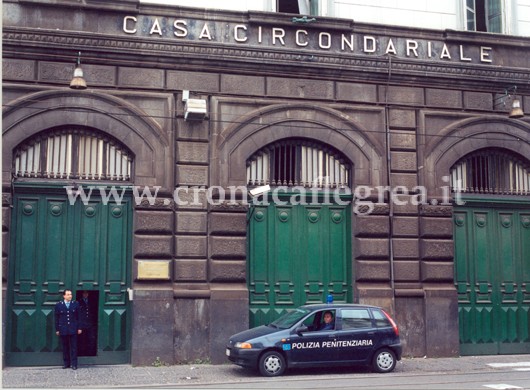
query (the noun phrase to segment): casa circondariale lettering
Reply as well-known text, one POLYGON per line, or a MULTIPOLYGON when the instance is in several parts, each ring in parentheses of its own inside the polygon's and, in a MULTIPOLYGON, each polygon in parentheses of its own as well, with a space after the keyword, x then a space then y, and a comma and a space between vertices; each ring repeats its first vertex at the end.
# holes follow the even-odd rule
POLYGON ((431 60, 453 61, 488 64, 492 63, 493 47, 450 44, 440 41, 423 40, 400 37, 389 37, 357 34, 352 32, 337 32, 319 31, 315 25, 289 29, 278 27, 263 26, 258 24, 232 24, 224 22, 161 18, 145 16, 124 16, 122 29, 125 34, 208 42, 230 43, 244 45, 282 47, 329 51, 343 53, 356 53, 382 55, 389 54, 411 58, 431 60))

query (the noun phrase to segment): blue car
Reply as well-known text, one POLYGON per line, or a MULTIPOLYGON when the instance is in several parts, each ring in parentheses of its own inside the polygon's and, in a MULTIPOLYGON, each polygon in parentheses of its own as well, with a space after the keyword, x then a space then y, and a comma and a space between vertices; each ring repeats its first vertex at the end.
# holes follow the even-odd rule
POLYGON ((385 373, 393 371, 397 361, 401 359, 402 349, 397 324, 382 308, 373 306, 352 304, 317 304, 303 306, 288 312, 270 324, 257 327, 238 333, 230 337, 226 350, 226 355, 231 362, 241 366, 258 370, 262 375, 270 377, 282 375, 287 368, 296 367, 367 365, 377 372, 385 373))

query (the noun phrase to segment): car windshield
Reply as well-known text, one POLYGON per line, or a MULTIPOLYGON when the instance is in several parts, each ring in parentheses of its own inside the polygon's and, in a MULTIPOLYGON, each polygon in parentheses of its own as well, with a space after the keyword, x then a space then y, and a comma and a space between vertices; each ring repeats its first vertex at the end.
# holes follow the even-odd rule
POLYGON ((292 310, 286 313, 270 324, 271 326, 283 329, 289 328, 293 325, 299 321, 305 316, 310 313, 310 310, 297 308, 299 309, 292 310))

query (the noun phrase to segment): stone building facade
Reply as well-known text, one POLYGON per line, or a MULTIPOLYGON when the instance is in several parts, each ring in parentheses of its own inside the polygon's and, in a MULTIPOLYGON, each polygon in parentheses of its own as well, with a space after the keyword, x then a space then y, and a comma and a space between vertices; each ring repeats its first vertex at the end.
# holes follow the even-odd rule
MULTIPOLYGON (((313 297, 332 295, 338 300, 385 306, 399 323, 405 356, 458 356, 466 337, 464 297, 482 289, 481 281, 459 281, 455 268, 458 247, 454 224, 467 222, 465 211, 457 208, 449 177, 455 164, 476 150, 500 148, 521 158, 523 168, 530 157, 530 121, 524 117, 515 119, 508 116, 514 97, 530 110, 528 38, 492 34, 430 30, 364 24, 338 18, 317 18, 312 23, 289 14, 217 11, 139 4, 136 0, 71 2, 67 1, 13 0, 3 1, 3 260, 4 359, 8 365, 54 364, 61 359, 57 340, 50 338, 50 309, 64 288, 95 290, 100 302, 98 354, 81 358, 83 363, 148 365, 157 359, 171 364, 199 360, 223 363, 227 337, 305 300, 269 301, 275 290, 292 297, 306 287, 313 297), (326 147, 351 170, 348 185, 356 196, 345 209, 329 209, 334 222, 345 221, 341 242, 345 262, 337 282, 321 283, 306 275, 303 254, 294 254, 281 229, 290 211, 279 212, 280 222, 269 221, 270 235, 260 235, 257 223, 275 209, 258 209, 242 189, 232 202, 221 195, 232 186, 249 186, 249 170, 256 153, 269 144, 303 140, 313 148, 326 147), (38 146, 42 165, 51 158, 51 145, 62 151, 61 139, 98 140, 101 150, 117 150, 127 160, 131 170, 118 176, 112 159, 99 156, 110 175, 99 175, 99 168, 88 168, 92 176, 54 168, 61 163, 22 169, 38 146), (125 206, 101 203, 105 193, 96 192, 94 203, 75 200, 80 213, 64 210, 73 193, 93 186, 125 192, 125 206), (78 60, 88 89, 68 88, 78 60), (259 280, 255 268, 264 262, 274 271, 264 271, 269 280, 259 280), (151 201, 137 198, 146 187, 158 196, 151 201), (277 247, 283 250, 262 260, 259 248, 271 252, 277 247), (191 101, 207 104, 205 112, 194 112, 191 101), (294 267, 279 277, 282 261, 294 267)), ((511 250, 522 281, 512 274, 500 283, 516 298, 515 315, 522 324, 530 320, 520 313, 529 302, 527 229, 530 224, 530 203, 524 190, 507 193, 481 191, 476 201, 484 208, 508 205, 501 215, 520 219, 511 250)), ((309 233, 326 241, 327 228, 311 233, 310 227, 325 213, 320 209, 288 231, 288 240, 303 240, 309 233)), ((485 294, 496 287, 491 275, 485 277, 485 294)), ((67 157, 73 161, 83 154, 78 144, 67 157)), ((332 263, 334 254, 330 249, 319 264, 332 263)), ((528 335, 515 338, 522 348, 528 348, 528 335)))

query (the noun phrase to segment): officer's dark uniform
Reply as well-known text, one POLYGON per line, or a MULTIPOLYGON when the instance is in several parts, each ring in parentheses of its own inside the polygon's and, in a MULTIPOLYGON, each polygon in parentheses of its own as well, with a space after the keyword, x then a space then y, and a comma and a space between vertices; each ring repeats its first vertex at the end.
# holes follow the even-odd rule
POLYGON ((95 356, 97 348, 96 342, 97 326, 97 314, 98 306, 97 297, 89 296, 86 301, 84 298, 79 299, 79 325, 82 332, 78 339, 79 345, 79 355, 86 356, 95 356))
POLYGON ((72 300, 68 308, 65 302, 63 301, 58 302, 55 306, 55 328, 57 333, 58 331, 61 340, 63 352, 63 363, 65 368, 72 366, 75 370, 77 367, 77 337, 79 326, 79 302, 72 300))

